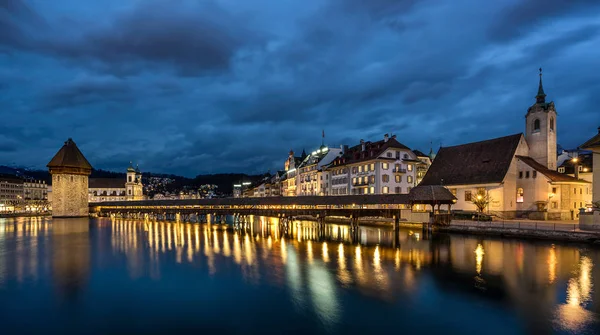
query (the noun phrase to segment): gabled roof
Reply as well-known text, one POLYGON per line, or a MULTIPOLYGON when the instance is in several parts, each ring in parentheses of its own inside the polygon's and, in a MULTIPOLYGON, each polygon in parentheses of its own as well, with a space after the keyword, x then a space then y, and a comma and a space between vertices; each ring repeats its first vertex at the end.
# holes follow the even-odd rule
POLYGON ((448 147, 441 147, 436 157, 425 176, 419 185, 463 185, 478 184, 501 183, 506 175, 520 141, 523 135, 521 133, 517 134, 483 141, 448 147))
POLYGON ((87 160, 78 148, 74 141, 70 137, 64 144, 63 146, 52 159, 47 165, 47 167, 52 168, 59 168, 63 167, 76 168, 87 170, 91 170, 92 168, 91 164, 87 160))
POLYGON ((428 157, 428 155, 427 155, 421 151, 417 150, 412 150, 414 154, 418 157, 428 157))
POLYGON ((565 159, 559 167, 564 168, 564 174, 575 174, 575 166, 581 166, 588 170, 584 172, 593 172, 593 153, 590 151, 579 151, 577 156, 578 160, 576 164, 572 159, 565 159))
POLYGON ((598 134, 597 134, 593 137, 580 146, 583 149, 600 148, 600 126, 598 129, 598 134))
POLYGON ((450 204, 454 203, 457 199, 448 189, 440 185, 432 185, 428 186, 419 186, 412 188, 409 194, 410 201, 413 203, 440 204, 450 204))
POLYGON ((541 173, 553 182, 570 182, 589 183, 583 180, 577 179, 568 175, 560 173, 556 171, 551 170, 547 168, 530 157, 517 155, 516 157, 528 165, 535 170, 541 173))
POLYGON ((115 178, 89 178, 88 187, 89 188, 120 188, 125 189, 125 179, 115 178))
POLYGON ((337 166, 356 163, 376 159, 386 150, 389 148, 404 149, 410 151, 410 148, 399 142, 392 135, 386 142, 386 139, 374 142, 365 142, 365 152, 362 151, 362 143, 347 149, 343 155, 333 161, 333 165, 337 166))

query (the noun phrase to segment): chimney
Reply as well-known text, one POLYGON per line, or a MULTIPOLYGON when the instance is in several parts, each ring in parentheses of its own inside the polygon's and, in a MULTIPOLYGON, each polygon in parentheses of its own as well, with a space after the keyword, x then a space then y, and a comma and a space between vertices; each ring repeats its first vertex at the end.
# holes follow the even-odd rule
POLYGON ((364 151, 366 150, 365 142, 362 138, 360 141, 361 145, 361 150, 364 151))
POLYGON ((392 139, 396 139, 396 135, 395 134, 391 136, 392 139))
POLYGON ((384 134, 384 142, 387 142, 389 138, 389 135, 388 134, 384 134))

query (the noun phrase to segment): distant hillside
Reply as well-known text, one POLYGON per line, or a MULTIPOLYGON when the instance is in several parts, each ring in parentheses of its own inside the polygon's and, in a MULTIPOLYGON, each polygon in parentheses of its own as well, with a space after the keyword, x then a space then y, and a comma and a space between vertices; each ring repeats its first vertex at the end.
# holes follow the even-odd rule
MULTIPOLYGON (((202 185, 209 184, 217 185, 219 194, 232 194, 233 190, 233 184, 237 184, 245 182, 257 183, 269 174, 255 175, 250 175, 238 173, 199 175, 192 179, 186 177, 170 174, 164 174, 147 172, 143 172, 143 176, 146 181, 149 177, 169 178, 174 180, 168 185, 167 190, 173 192, 189 188, 197 188, 202 185)), ((18 176, 24 178, 32 178, 36 180, 44 180, 46 183, 51 184, 51 176, 47 170, 36 170, 19 167, 0 166, 0 173, 18 176)), ((90 178, 125 178, 126 173, 93 169, 90 178)))

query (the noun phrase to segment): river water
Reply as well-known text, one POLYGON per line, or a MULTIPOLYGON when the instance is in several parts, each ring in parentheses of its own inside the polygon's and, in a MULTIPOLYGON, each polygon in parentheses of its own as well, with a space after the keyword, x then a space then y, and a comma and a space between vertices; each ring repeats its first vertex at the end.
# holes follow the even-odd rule
POLYGON ((3 334, 31 333, 82 334, 134 333, 155 334, 182 333, 259 334, 368 334, 376 332, 413 334, 600 334, 600 296, 598 289, 600 274, 600 249, 581 245, 445 234, 424 235, 420 229, 402 229, 398 235, 384 228, 363 228, 355 235, 345 225, 327 225, 323 230, 311 222, 295 222, 291 231, 280 231, 273 218, 254 217, 246 226, 234 230, 231 225, 213 225, 109 219, 62 219, 34 218, 0 219, 0 318, 3 334))

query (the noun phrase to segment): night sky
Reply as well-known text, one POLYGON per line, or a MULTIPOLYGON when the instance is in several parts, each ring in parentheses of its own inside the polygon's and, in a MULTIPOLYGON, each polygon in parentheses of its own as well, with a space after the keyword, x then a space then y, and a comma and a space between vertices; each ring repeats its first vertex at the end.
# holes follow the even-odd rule
POLYGON ((323 128, 327 146, 356 145, 362 139, 375 141, 392 132, 406 146, 428 152, 432 141, 434 148, 523 132, 525 111, 536 99, 539 66, 543 68, 546 95, 557 104, 559 145, 574 148, 595 134, 600 123, 600 20, 600 0, 270 0, 181 1, 177 0, 104 0, 100 1, 58 0, 0 0, 0 164, 43 168, 67 138, 72 137, 95 168, 123 171, 131 160, 139 163, 142 170, 194 176, 201 173, 236 172, 258 173, 282 168, 289 149, 312 151, 320 145, 323 128))

